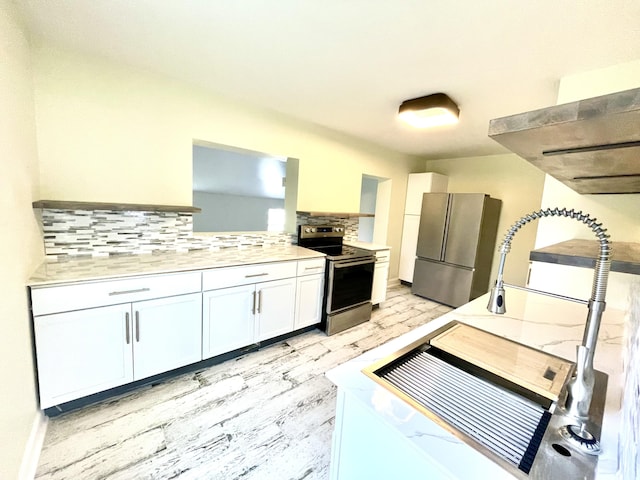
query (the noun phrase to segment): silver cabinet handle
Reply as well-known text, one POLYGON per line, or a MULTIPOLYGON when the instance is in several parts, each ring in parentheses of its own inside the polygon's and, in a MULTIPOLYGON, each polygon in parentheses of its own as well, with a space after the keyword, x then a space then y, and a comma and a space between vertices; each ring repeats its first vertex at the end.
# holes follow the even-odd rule
POLYGON ((126 344, 130 344, 130 316, 129 312, 126 312, 125 314, 126 328, 126 344))
POLYGON ((111 296, 127 294, 140 293, 150 291, 150 288, 140 288, 138 289, 119 291, 110 292, 108 295, 111 296))
POLYGON ((245 274, 245 278, 250 278, 263 276, 267 276, 269 274, 265 272, 265 273, 254 274, 246 275, 245 274))
POLYGON ((139 313, 137 310, 135 313, 135 326, 136 330, 135 334, 136 342, 139 342, 140 340, 140 336, 139 317, 139 313))
POLYGON ((314 267, 305 267, 305 271, 308 270, 313 270, 325 268, 322 266, 316 266, 314 267))
POLYGON ((259 313, 261 312, 262 296, 262 291, 261 289, 258 293, 258 302, 257 313, 259 313))
POLYGON ((253 296, 253 301, 252 312, 254 316, 256 313, 256 293, 254 289, 253 296))

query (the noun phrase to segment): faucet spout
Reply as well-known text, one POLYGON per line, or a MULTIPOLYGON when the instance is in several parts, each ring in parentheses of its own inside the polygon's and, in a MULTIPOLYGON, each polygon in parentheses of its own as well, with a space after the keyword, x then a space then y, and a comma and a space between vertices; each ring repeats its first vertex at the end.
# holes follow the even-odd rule
MULTIPOLYGON (((588 312, 581 345, 577 347, 576 372, 568 384, 568 394, 564 409, 579 422, 584 435, 593 438, 584 428, 589 415, 589 410, 593 394, 594 382, 593 361, 598 334, 603 312, 606 306, 605 300, 610 264, 610 257, 611 251, 609 237, 601 223, 580 211, 552 208, 536 211, 521 218, 509 229, 499 249, 501 254, 495 286, 492 288, 488 308, 491 313, 501 314, 506 313, 504 284, 503 277, 506 256, 510 250, 512 238, 521 227, 534 220, 545 217, 554 216, 571 218, 586 224, 594 233, 600 242, 599 254, 595 267, 591 297, 588 303, 588 312)), ((524 290, 532 290, 525 287, 524 290)))

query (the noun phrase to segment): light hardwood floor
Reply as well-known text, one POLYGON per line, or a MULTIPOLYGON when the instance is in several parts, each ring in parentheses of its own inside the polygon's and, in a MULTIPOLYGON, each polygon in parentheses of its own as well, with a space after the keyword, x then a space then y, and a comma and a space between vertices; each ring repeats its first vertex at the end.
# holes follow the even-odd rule
POLYGON ((412 295, 407 287, 398 285, 388 289, 387 300, 382 307, 374 310, 371 321, 330 337, 316 329, 265 348, 194 373, 184 375, 50 420, 36 478, 40 480, 69 479, 162 479, 323 480, 328 478, 332 434, 335 411, 335 387, 323 376, 326 371, 364 352, 448 312, 450 308, 412 295))

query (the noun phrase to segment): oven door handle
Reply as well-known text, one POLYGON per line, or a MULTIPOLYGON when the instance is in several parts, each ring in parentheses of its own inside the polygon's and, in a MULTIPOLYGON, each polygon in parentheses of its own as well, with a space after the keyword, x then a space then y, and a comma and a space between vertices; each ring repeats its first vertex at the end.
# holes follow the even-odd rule
POLYGON ((375 259, 370 259, 350 262, 336 262, 332 265, 335 269, 346 268, 354 266, 370 264, 374 264, 375 263, 375 259))

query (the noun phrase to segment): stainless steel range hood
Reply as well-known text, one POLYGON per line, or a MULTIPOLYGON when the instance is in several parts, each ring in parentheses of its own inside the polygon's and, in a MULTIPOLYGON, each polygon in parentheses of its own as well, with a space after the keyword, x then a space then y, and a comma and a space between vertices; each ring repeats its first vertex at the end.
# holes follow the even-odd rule
POLYGON ((616 93, 495 119, 490 121, 489 136, 510 150, 581 194, 603 194, 640 193, 640 87, 616 93))

